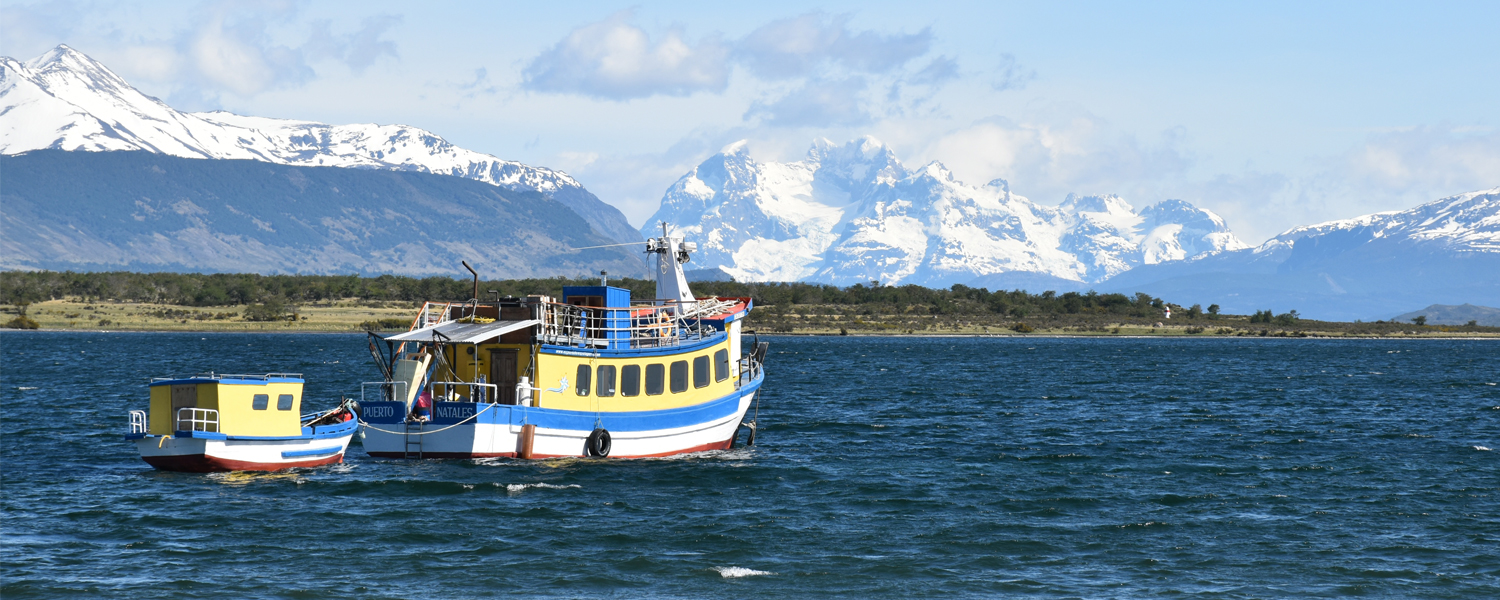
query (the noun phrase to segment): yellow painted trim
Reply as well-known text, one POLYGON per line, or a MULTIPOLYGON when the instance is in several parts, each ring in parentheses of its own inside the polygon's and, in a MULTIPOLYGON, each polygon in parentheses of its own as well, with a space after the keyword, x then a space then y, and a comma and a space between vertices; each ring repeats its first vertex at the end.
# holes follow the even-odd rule
POLYGON ((684 354, 626 358, 582 357, 548 354, 538 356, 538 377, 535 385, 544 390, 540 394, 540 407, 574 411, 623 412, 669 409, 690 406, 721 398, 734 391, 735 378, 732 376, 718 383, 712 380, 713 356, 716 351, 730 347, 727 339, 713 346, 684 354), (592 368, 591 387, 597 384, 597 367, 601 365, 616 365, 616 396, 599 397, 592 388, 588 396, 578 396, 575 381, 578 365, 587 364, 592 368), (641 394, 633 397, 619 395, 621 371, 625 365, 639 365, 642 371, 641 394), (645 394, 645 371, 648 364, 662 364, 665 372, 664 394, 654 396, 645 394), (686 361, 689 366, 688 390, 674 394, 670 388, 670 364, 676 361, 686 361), (692 387, 692 362, 698 356, 708 356, 711 382, 705 388, 692 387), (568 388, 562 392, 544 391, 559 388, 563 376, 568 379, 568 388))

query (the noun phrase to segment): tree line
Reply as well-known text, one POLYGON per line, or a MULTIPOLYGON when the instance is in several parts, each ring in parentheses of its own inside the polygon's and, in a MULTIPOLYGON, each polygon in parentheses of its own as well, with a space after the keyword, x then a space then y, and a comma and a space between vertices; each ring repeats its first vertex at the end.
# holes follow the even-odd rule
MULTIPOLYGON (((146 302, 184 306, 283 305, 354 299, 366 301, 462 301, 472 297, 473 281, 443 276, 430 277, 335 275, 286 275, 174 273, 12 271, 0 273, 0 302, 18 305, 71 297, 92 301, 146 302)), ((750 297, 762 308, 793 312, 798 305, 829 305, 889 313, 914 312, 926 314, 967 315, 993 314, 1019 318, 1044 314, 1091 314, 1150 318, 1160 316, 1169 303, 1147 294, 1045 291, 1037 294, 1019 290, 991 290, 958 285, 943 290, 914 285, 890 286, 857 284, 845 287, 812 283, 697 282, 691 285, 698 295, 750 297)), ((565 285, 598 285, 599 278, 557 278, 479 281, 480 297, 540 295, 560 296, 565 285)), ((610 285, 631 289, 634 299, 651 298, 656 285, 651 280, 622 278, 609 280, 610 285)), ((1218 305, 1183 307, 1172 305, 1190 318, 1218 316, 1218 305)))

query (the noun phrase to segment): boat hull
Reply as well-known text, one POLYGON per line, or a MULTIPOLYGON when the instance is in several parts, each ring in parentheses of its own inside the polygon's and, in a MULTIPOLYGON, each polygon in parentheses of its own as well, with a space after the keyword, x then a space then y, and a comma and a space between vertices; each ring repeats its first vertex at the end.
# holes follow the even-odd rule
POLYGON ((388 458, 469 458, 520 457, 523 425, 535 425, 531 458, 587 457, 586 441, 596 425, 608 431, 612 440, 610 458, 650 458, 730 448, 748 409, 752 406, 760 381, 753 384, 741 387, 734 395, 691 409, 650 413, 580 413, 513 406, 462 403, 471 412, 445 423, 438 405, 439 418, 407 433, 403 422, 365 422, 361 435, 363 447, 370 456, 388 458))
POLYGON ((182 432, 177 436, 146 436, 134 440, 143 460, 158 470, 188 472, 270 471, 341 463, 356 428, 350 427, 347 432, 337 436, 273 440, 221 439, 191 437, 193 432, 182 432))

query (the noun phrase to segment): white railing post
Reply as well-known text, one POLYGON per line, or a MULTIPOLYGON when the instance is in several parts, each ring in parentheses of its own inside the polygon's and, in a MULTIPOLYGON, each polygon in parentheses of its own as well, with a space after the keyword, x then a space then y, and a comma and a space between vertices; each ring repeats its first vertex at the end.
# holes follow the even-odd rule
POLYGON ((147 415, 146 411, 140 410, 133 410, 129 412, 129 425, 131 434, 143 434, 148 432, 147 421, 147 415))
POLYGON ((178 410, 175 430, 182 431, 219 432, 219 415, 217 410, 187 407, 178 410), (183 423, 187 423, 189 428, 183 429, 183 423), (187 415, 184 419, 184 411, 187 411, 187 415))

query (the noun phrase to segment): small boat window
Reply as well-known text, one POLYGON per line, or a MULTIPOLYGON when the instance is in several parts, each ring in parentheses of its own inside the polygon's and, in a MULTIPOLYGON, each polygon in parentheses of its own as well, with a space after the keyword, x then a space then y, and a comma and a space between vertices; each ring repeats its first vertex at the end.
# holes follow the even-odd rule
POLYGON ((720 349, 714 353, 714 377, 715 381, 723 381, 729 377, 729 362, 727 349, 720 349))
POLYGON ((622 367, 621 372, 621 394, 625 396, 636 396, 640 394, 640 383, 641 371, 639 365, 627 365, 622 367))
POLYGON ((671 364, 671 392, 676 393, 685 392, 688 388, 688 365, 687 361, 676 361, 671 364))
POLYGON ((693 386, 696 388, 706 387, 710 384, 709 357, 705 355, 696 357, 693 359, 693 386))
POLYGON ((278 399, 277 410, 284 411, 292 410, 293 402, 293 394, 279 394, 278 399))
POLYGON ((581 364, 577 367, 575 386, 577 395, 582 396, 586 396, 590 394, 592 368, 587 364, 581 364))
POLYGON ((616 392, 615 385, 615 381, 616 367, 612 365, 602 365, 597 368, 597 377, 596 394, 601 397, 614 396, 616 392))
POLYGON ((664 389, 664 380, 665 370, 663 364, 647 364, 646 373, 646 391, 647 395, 659 395, 663 393, 664 389))
POLYGON ((252 409, 255 410, 265 410, 268 408, 269 398, 269 394, 256 394, 253 396, 252 409))

